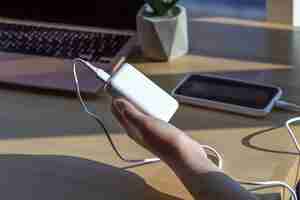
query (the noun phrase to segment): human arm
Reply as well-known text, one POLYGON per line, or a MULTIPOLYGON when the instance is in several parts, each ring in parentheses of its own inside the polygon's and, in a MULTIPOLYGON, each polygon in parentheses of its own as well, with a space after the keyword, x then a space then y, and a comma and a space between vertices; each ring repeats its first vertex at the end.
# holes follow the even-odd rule
POLYGON ((253 200, 257 198, 247 191, 238 183, 228 176, 221 170, 210 160, 208 159, 204 150, 201 145, 183 132, 172 125, 144 114, 131 104, 124 99, 115 99, 112 106, 112 110, 115 116, 126 130, 129 136, 139 144, 146 148, 159 157, 173 170, 193 196, 195 199, 212 200, 218 200, 227 199, 235 200, 242 199, 253 200))

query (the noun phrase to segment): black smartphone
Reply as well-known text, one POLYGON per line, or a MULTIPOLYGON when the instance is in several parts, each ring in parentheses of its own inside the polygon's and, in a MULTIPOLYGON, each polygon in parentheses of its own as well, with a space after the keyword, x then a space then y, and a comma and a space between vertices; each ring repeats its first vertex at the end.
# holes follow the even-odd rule
POLYGON ((278 87, 235 79, 212 75, 189 74, 180 82, 172 92, 172 95, 180 102, 223 110, 254 116, 264 116, 271 111, 275 103, 282 95, 282 90, 278 87))

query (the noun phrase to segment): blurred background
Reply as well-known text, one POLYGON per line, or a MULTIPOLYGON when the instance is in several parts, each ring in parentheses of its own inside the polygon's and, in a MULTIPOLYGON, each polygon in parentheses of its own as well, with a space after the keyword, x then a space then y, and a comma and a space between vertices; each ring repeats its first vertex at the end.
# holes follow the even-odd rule
POLYGON ((190 15, 194 16, 222 16, 238 18, 246 19, 265 20, 267 15, 266 4, 266 0, 181 0, 181 4, 185 5, 188 8, 190 15))

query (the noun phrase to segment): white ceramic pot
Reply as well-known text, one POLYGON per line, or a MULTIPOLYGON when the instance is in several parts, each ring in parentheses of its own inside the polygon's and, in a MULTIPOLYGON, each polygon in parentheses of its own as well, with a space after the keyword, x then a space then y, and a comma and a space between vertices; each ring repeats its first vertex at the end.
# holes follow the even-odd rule
POLYGON ((149 16, 145 10, 146 6, 142 7, 137 16, 137 32, 139 43, 145 56, 151 59, 159 61, 169 61, 185 54, 188 52, 189 43, 188 38, 188 33, 186 9, 183 7, 178 5, 175 12, 174 16, 170 16, 156 17, 149 16))
POLYGON ((299 27, 300 27, 300 4, 299 0, 294 0, 293 13, 293 25, 299 27))

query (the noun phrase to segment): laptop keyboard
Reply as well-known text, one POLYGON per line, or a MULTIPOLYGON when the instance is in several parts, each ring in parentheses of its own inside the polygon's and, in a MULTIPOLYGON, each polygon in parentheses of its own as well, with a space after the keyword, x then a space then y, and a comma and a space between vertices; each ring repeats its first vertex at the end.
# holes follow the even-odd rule
POLYGON ((93 62, 101 62, 103 57, 109 58, 113 58, 128 41, 132 36, 112 33, 94 32, 76 31, 63 29, 24 25, 4 23, 0 23, 0 51, 12 52, 26 54, 72 59, 80 57, 93 62))

